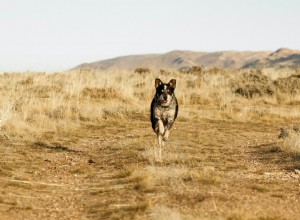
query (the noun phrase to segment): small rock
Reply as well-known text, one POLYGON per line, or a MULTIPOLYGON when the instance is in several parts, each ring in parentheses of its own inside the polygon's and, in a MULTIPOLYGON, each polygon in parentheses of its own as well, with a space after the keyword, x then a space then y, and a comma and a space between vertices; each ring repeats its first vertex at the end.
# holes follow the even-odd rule
POLYGON ((295 179, 299 179, 299 175, 295 173, 292 173, 290 176, 295 179))
POLYGON ((95 163, 95 161, 91 159, 90 160, 89 158, 88 163, 95 163))

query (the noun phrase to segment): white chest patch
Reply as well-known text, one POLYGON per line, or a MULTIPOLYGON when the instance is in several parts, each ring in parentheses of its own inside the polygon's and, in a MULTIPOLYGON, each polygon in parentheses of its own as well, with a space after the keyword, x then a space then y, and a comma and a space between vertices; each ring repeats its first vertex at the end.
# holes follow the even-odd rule
POLYGON ((162 112, 161 118, 163 121, 167 121, 169 117, 169 116, 168 112, 162 112))

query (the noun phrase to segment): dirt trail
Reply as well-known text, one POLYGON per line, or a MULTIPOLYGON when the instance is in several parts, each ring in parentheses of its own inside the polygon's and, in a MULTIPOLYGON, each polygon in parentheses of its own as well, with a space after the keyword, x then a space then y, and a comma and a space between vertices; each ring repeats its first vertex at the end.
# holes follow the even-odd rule
POLYGON ((156 143, 154 134, 148 123, 135 122, 119 125, 108 124, 92 129, 88 137, 76 137, 80 140, 75 144, 51 146, 41 143, 30 146, 17 145, 7 141, 0 144, 0 219, 117 219, 121 218, 154 219, 259 219, 298 219, 300 215, 300 160, 281 151, 280 147, 282 143, 278 140, 279 125, 271 124, 259 124, 213 121, 204 121, 192 124, 187 122, 178 121, 167 145, 163 151, 164 162, 157 162, 153 157, 153 147, 156 143))

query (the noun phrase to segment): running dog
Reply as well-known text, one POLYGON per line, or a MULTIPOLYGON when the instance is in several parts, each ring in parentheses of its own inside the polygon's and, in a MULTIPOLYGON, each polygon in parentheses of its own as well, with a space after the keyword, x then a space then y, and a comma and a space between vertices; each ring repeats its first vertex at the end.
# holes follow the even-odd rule
MULTIPOLYGON (((178 113, 178 103, 174 91, 176 87, 176 79, 171 79, 168 84, 163 83, 160 79, 156 78, 155 83, 156 93, 152 101, 151 106, 151 119, 152 127, 154 131, 157 135, 158 143, 160 148, 159 151, 159 156, 161 160, 161 149, 164 144, 164 142, 168 140, 169 134, 172 127, 174 123, 178 113)), ((155 154, 156 157, 156 151, 155 154)))

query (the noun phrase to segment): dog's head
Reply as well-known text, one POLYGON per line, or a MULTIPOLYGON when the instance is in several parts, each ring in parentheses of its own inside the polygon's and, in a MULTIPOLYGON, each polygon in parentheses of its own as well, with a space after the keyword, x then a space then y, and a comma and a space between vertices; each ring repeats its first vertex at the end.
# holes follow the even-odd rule
POLYGON ((174 96, 174 91, 176 87, 176 81, 175 79, 171 79, 168 84, 163 83, 160 79, 156 78, 155 80, 156 96, 159 102, 162 106, 169 106, 174 96))

